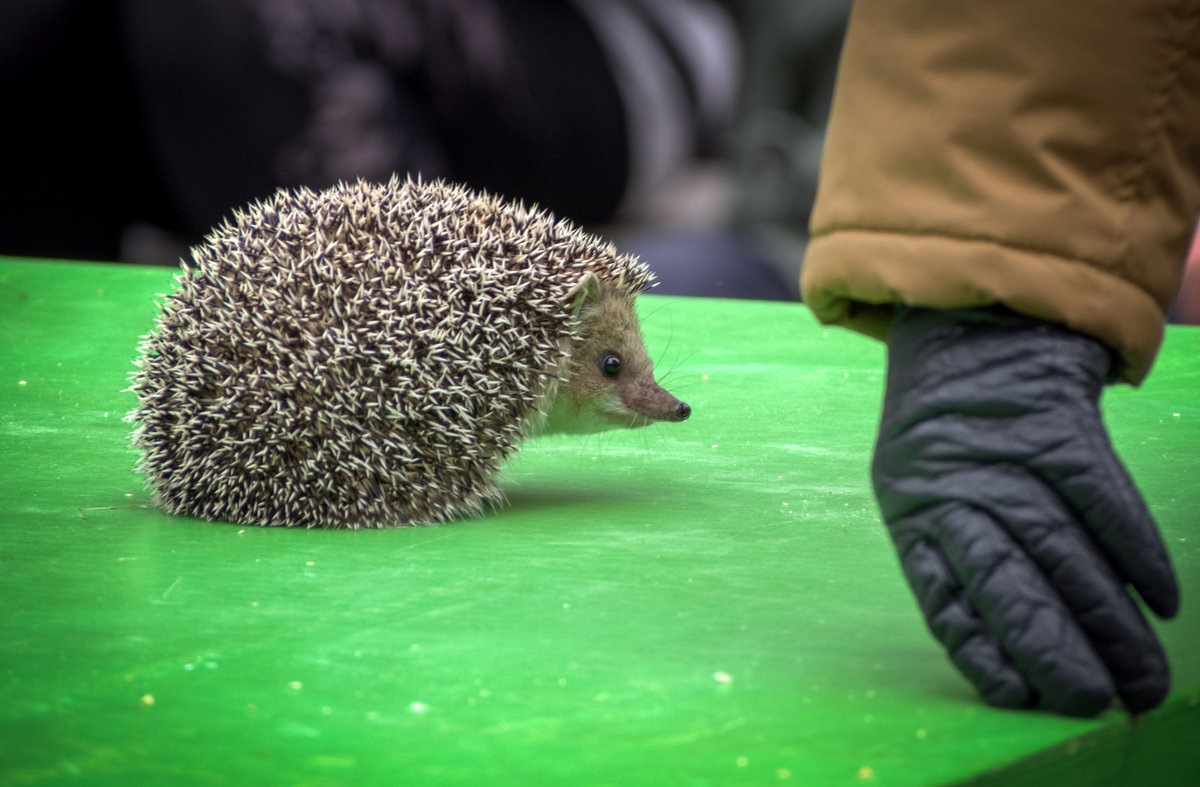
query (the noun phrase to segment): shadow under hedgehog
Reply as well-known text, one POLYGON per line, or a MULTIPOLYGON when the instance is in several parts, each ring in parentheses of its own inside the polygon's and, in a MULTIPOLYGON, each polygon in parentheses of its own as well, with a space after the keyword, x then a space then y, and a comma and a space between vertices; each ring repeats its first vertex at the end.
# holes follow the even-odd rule
POLYGON ((502 463, 531 434, 592 431, 687 419, 691 409, 656 384, 633 307, 634 298, 654 281, 646 265, 553 215, 452 184, 393 178, 385 184, 343 183, 324 191, 285 190, 237 212, 196 247, 142 346, 130 387, 139 401, 128 417, 155 504, 168 512, 251 525, 353 528, 429 523, 471 516, 504 502, 497 480, 502 463))

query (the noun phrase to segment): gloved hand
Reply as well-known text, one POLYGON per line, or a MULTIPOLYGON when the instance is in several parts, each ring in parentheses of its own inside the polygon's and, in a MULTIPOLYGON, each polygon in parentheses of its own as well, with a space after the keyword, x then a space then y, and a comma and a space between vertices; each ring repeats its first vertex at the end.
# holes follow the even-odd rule
POLYGON ((1089 337, 999 307, 944 311, 901 307, 889 332, 887 392, 872 470, 875 492, 907 577, 933 634, 988 703, 1007 708, 1038 707, 1069 715, 1090 716, 1106 710, 1117 696, 1134 714, 1158 706, 1170 690, 1166 655, 1125 585, 1131 584, 1151 610, 1167 619, 1179 609, 1178 587, 1162 539, 1134 483, 1112 449, 1097 403, 1113 361, 1105 347, 1089 337))

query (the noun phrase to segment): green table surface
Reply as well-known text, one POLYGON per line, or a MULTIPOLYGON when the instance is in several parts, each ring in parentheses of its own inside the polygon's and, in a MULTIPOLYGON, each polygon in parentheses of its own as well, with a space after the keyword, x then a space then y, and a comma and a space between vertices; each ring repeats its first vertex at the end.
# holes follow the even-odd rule
POLYGON ((820 327, 803 305, 647 296, 639 302, 648 346, 668 387, 695 408, 690 421, 638 431, 532 441, 505 473, 510 508, 486 517, 437 527, 352 532, 262 529, 171 517, 150 508, 128 444, 131 359, 176 271, 115 265, 2 260, 0 278, 0 783, 140 783, 704 785, 745 784, 1192 784, 1200 768, 1200 551, 1200 329, 1171 327, 1155 373, 1141 389, 1113 388, 1103 402, 1115 440, 1160 521, 1182 581, 1185 602, 1179 618, 1158 627, 1173 662, 1175 689, 1167 704, 1135 724, 1117 710, 1090 721, 987 708, 951 667, 919 618, 870 495, 867 471, 886 358, 880 345, 847 332, 820 327))

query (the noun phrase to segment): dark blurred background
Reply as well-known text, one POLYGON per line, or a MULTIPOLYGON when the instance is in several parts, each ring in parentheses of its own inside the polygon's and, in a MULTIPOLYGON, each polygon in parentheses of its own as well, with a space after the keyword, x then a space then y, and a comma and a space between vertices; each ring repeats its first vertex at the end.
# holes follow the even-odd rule
POLYGON ((267 196, 280 186, 324 187, 342 179, 386 180, 393 172, 445 178, 541 206, 615 239, 623 250, 641 254, 660 275, 662 292, 768 298, 798 298, 797 276, 848 0, 718 2, 714 0, 192 0, 7 0, 0 9, 0 97, 6 110, 0 196, 0 254, 172 265, 234 208, 267 196))
POLYGON ((0 254, 173 265, 234 209, 286 186, 324 187, 345 179, 386 180, 393 173, 448 179, 539 205, 615 240, 621 250, 641 255, 660 277, 658 292, 770 299, 798 299, 798 280, 838 55, 851 0, 189 0, 6 0, 0 7, 0 104, 4 109, 0 174, 0 254))

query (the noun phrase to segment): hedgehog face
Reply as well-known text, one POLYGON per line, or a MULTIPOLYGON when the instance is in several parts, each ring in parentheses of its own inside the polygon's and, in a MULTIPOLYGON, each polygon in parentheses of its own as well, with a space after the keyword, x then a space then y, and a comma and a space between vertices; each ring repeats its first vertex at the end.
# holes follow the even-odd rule
POLYGON ((578 333, 581 339, 571 354, 568 375, 560 384, 546 423, 545 432, 587 433, 622 428, 636 428, 646 426, 656 421, 683 421, 690 415, 690 407, 667 392, 655 381, 652 364, 646 352, 633 307, 632 297, 622 293, 610 285, 603 285, 593 279, 582 296, 584 300, 579 316, 578 333))

